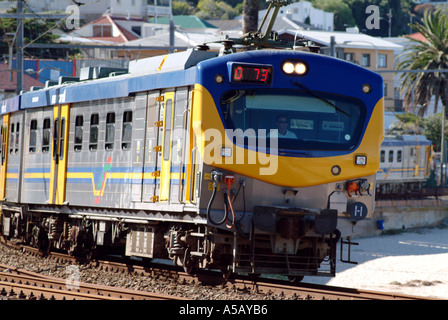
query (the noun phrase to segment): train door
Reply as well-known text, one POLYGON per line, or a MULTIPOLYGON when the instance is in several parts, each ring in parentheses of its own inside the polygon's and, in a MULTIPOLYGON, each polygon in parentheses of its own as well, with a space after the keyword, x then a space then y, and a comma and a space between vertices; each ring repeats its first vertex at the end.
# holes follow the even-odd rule
POLYGON ((171 164, 173 137, 174 108, 174 91, 172 92, 166 92, 164 96, 164 112, 160 112, 160 118, 163 123, 163 129, 162 134, 159 138, 163 142, 159 145, 161 146, 160 171, 160 186, 159 201, 164 202, 169 201, 170 197, 171 175, 172 169, 171 164))
POLYGON ((157 91, 148 93, 147 98, 146 131, 145 146, 145 150, 143 162, 143 166, 142 197, 142 202, 156 202, 158 195, 158 174, 160 169, 157 168, 158 160, 158 147, 159 135, 162 129, 159 124, 159 115, 161 104, 158 100, 160 100, 160 92, 157 91))
POLYGON ((6 161, 7 165, 6 175, 5 192, 4 198, 11 202, 18 202, 20 198, 21 182, 22 154, 24 118, 26 112, 16 112, 11 114, 9 119, 8 140, 8 147, 5 149, 8 154, 6 161))
POLYGON ((49 204, 63 204, 65 201, 66 178, 68 150, 68 135, 69 113, 69 107, 68 103, 63 105, 56 105, 53 110, 53 133, 52 156, 50 180, 49 204))
POLYGON ((3 200, 5 198, 6 178, 7 159, 8 153, 8 145, 9 137, 8 139, 9 127, 9 121, 10 115, 6 114, 2 116, 1 130, 0 128, 1 138, 1 155, 0 178, 0 200, 3 200))

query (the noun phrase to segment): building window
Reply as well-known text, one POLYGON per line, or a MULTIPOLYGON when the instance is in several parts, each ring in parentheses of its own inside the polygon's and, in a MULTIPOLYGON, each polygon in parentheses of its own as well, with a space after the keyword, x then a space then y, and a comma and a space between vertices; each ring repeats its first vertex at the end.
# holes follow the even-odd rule
POLYGON ((348 61, 354 62, 354 53, 344 53, 344 59, 348 61))
POLYGON ((97 114, 93 114, 91 115, 90 124, 90 129, 89 146, 89 150, 97 150, 99 125, 99 115, 97 114))
POLYGON ((37 130, 37 120, 33 119, 30 123, 30 127, 29 144, 29 152, 31 153, 35 153, 36 151, 37 130))
POLYGON ((362 54, 361 61, 361 65, 365 67, 370 67, 370 54, 362 54))
POLYGON ((93 25, 93 37, 111 37, 112 35, 112 26, 110 25, 93 25))
POLYGON ((132 134, 132 111, 125 111, 123 115, 122 134, 122 149, 125 150, 129 150, 131 146, 132 134))
POLYGON ((378 67, 385 67, 383 68, 387 67, 387 55, 385 54, 379 54, 378 57, 378 67))
POLYGON ((114 146, 115 128, 115 113, 111 112, 113 113, 107 113, 106 120, 106 129, 105 148, 107 150, 112 150, 114 146))

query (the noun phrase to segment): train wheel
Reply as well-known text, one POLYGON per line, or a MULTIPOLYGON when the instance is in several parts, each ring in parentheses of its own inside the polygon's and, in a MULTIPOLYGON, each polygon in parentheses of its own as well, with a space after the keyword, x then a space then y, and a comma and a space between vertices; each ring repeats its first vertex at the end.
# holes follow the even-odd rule
POLYGON ((192 258, 190 253, 190 249, 188 247, 185 251, 184 255, 183 264, 182 263, 184 271, 188 274, 192 274, 195 269, 195 262, 192 258))
POLYGON ((232 273, 232 270, 227 266, 223 267, 221 267, 221 274, 224 279, 227 280, 231 277, 232 273))
POLYGON ((298 284, 303 280, 304 276, 288 276, 288 279, 290 283, 294 284, 298 284))

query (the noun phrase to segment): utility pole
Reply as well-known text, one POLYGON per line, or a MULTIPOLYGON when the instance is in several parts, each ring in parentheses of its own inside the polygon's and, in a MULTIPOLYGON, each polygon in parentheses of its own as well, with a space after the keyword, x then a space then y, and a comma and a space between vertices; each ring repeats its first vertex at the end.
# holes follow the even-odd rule
POLYGON ((16 62, 17 66, 17 85, 16 94, 20 94, 23 89, 23 48, 24 26, 24 19, 19 17, 23 12, 23 4, 22 0, 18 0, 17 3, 17 15, 18 13, 17 22, 18 29, 17 48, 16 62))
MULTIPOLYGON (((53 19, 59 19, 66 18, 68 15, 46 14, 24 13, 23 7, 24 1, 22 0, 17 0, 17 13, 1 13, 0 18, 6 18, 17 19, 17 30, 16 34, 17 38, 16 53, 17 84, 16 93, 19 94, 23 89, 23 53, 24 27, 24 23, 25 19, 30 18, 53 19)), ((14 41, 13 39, 10 49, 10 55, 9 59, 12 61, 12 48, 14 41)), ((12 73, 12 63, 10 65, 10 70, 12 73)))

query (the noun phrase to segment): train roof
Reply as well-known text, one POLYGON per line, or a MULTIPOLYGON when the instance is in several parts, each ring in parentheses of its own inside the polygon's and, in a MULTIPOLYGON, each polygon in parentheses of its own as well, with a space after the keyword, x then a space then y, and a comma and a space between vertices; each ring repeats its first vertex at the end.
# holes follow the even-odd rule
POLYGON ((45 87, 23 93, 19 96, 0 101, 0 115, 22 109, 40 107, 62 103, 71 103, 102 99, 125 97, 137 92, 161 88, 189 85, 194 84, 196 77, 196 69, 192 68, 202 61, 218 56, 218 52, 189 49, 183 52, 131 61, 128 70, 108 68, 82 68, 80 78, 70 77, 60 77, 58 83, 47 83, 45 87))
POLYGON ((416 145, 432 145, 432 141, 427 139, 427 137, 423 135, 411 135, 408 134, 404 135, 395 135, 391 136, 386 135, 383 141, 382 146, 395 146, 416 145))
MULTIPOLYGON (((19 96, 5 100, 0 102, 0 114, 10 113, 15 111, 52 105, 124 97, 129 96, 137 92, 192 85, 198 80, 197 65, 206 60, 210 61, 214 58, 219 56, 219 52, 194 49, 188 49, 186 51, 131 61, 128 69, 120 69, 97 67, 82 68, 80 78, 70 77, 60 77, 58 83, 51 83, 47 82, 45 87, 23 93, 19 96)), ((240 58, 254 57, 262 53, 263 49, 226 55, 220 58, 228 60, 236 54, 240 58)), ((286 55, 292 55, 296 51, 288 50, 272 50, 271 54, 279 52, 286 55)), ((312 53, 322 59, 330 59, 330 57, 312 53)), ((366 69, 362 69, 367 73, 374 73, 366 69)), ((339 63, 347 63, 342 60, 338 60, 339 63)))

